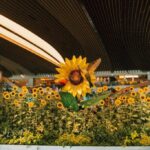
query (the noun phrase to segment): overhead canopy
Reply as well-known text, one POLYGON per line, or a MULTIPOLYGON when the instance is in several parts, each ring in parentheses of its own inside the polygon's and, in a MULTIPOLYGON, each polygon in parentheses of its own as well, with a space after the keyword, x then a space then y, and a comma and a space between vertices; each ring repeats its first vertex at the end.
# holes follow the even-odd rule
MULTIPOLYGON (((31 31, 49 43, 61 54, 63 58, 67 57, 71 58, 73 54, 79 56, 79 55, 86 56, 90 62, 98 57, 102 57, 102 63, 99 68, 99 70, 138 70, 136 69, 145 70, 150 70, 150 4, 149 0, 127 0, 123 1, 119 0, 57 0, 8 0, 1 0, 0 4, 1 10, 1 14, 10 19, 16 22, 27 29, 31 31)), ((20 65, 31 73, 46 73, 55 72, 55 67, 54 65, 22 48, 11 43, 3 39, 0 39, 0 55, 20 65)), ((0 64, 3 71, 11 70, 1 64, 0 64)), ((21 72, 24 73, 23 69, 21 72)))

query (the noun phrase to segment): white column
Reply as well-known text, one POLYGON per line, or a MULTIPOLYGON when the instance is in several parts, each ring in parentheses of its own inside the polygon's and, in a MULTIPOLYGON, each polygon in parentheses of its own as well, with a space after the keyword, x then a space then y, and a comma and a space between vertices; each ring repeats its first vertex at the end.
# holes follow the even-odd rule
POLYGON ((33 78, 28 78, 28 81, 27 86, 32 87, 33 85, 33 78))
POLYGON ((147 73, 148 79, 149 81, 150 79, 150 72, 147 73))

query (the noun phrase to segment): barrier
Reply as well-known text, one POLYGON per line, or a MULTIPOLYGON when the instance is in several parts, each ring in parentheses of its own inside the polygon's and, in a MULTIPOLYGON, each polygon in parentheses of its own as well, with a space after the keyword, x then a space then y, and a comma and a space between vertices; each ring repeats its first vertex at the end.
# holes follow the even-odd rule
POLYGON ((135 146, 123 147, 117 146, 119 147, 113 146, 106 147, 102 146, 75 146, 71 147, 67 146, 66 147, 58 146, 36 146, 20 145, 0 145, 0 150, 149 150, 150 148, 150 146, 135 146))

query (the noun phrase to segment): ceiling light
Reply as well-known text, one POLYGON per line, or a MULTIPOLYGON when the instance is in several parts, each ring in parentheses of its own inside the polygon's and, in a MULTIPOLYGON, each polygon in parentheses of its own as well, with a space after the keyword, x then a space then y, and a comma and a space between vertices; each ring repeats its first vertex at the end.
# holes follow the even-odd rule
POLYGON ((121 75, 118 77, 122 79, 125 78, 138 78, 140 76, 136 75, 121 75))
POLYGON ((11 31, 16 35, 17 33, 18 37, 19 37, 27 41, 28 41, 28 44, 30 41, 30 45, 32 42, 32 45, 38 48, 43 50, 46 53, 55 59, 57 60, 55 61, 62 62, 60 63, 64 62, 64 61, 63 57, 59 54, 57 50, 52 47, 51 45, 41 38, 27 29, 15 22, 9 19, 2 15, 0 15, 0 23, 2 26, 10 31, 11 31))
POLYGON ((46 53, 32 44, 18 36, 11 32, 7 30, 2 27, 0 27, 0 31, 1 37, 17 45, 18 45, 23 48, 37 55, 50 62, 51 62, 56 65, 60 65, 59 64, 56 60, 46 53))

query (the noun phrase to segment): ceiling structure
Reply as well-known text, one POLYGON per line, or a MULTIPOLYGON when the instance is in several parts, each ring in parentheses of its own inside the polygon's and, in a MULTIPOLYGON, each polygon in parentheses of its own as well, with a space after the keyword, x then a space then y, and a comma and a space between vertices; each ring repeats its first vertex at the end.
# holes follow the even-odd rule
MULTIPOLYGON (((7 58, 13 62, 18 64, 24 68, 25 68, 32 73, 39 73, 39 72, 43 73, 47 72, 51 72, 53 71, 55 66, 52 64, 37 56, 14 44, 7 41, 3 39, 0 39, 0 55, 1 55, 6 58, 7 58)), ((16 71, 17 71, 16 73, 14 72, 12 73, 18 74, 23 74, 23 73, 27 74, 26 72, 21 69, 17 69, 16 71)), ((12 68, 14 68, 17 66, 12 64, 13 65, 12 68)), ((5 64, 5 68, 7 67, 5 64)), ((2 61, 1 59, 0 63, 2 61)), ((1 64, 2 66, 2 63, 1 64)))
MULTIPOLYGON (((16 22, 34 33, 49 43, 61 54, 64 59, 66 57, 71 58, 73 54, 77 56, 81 55, 87 57, 90 62, 98 57, 102 57, 102 63, 99 68, 99 70, 138 70, 136 69, 145 70, 150 70, 150 0, 76 0, 0 0, 1 14, 10 19, 16 22)), ((9 59, 31 73, 48 73, 55 72, 55 66, 43 59, 3 39, 0 39, 0 56, 9 59)), ((11 72, 11 74, 24 73, 23 69, 19 69, 19 71, 13 71, 7 67, 6 63, 0 63, 0 69, 4 71, 11 72)))
POLYGON ((150 70, 150 0, 83 0, 83 2, 98 32, 101 37, 106 49, 112 64, 112 69, 122 69, 126 70, 131 69, 137 69, 150 70))
POLYGON ((14 61, 11 60, 3 56, 0 56, 0 63, 2 68, 8 68, 6 69, 8 73, 9 71, 13 73, 14 74, 21 74, 23 71, 25 74, 32 75, 32 73, 28 70, 19 64, 14 62, 14 61))

